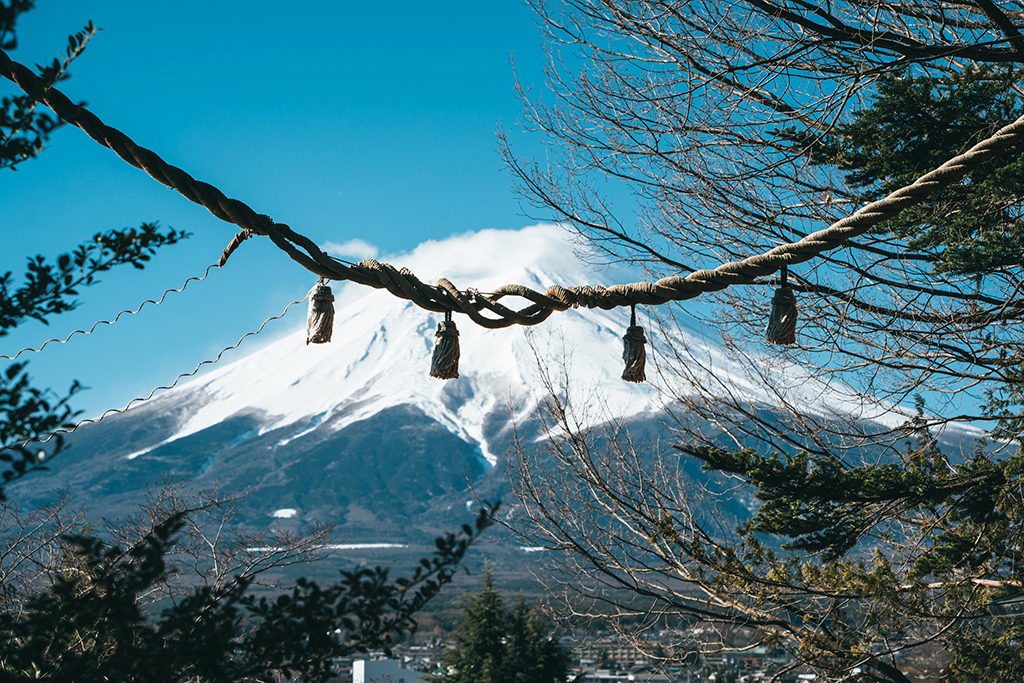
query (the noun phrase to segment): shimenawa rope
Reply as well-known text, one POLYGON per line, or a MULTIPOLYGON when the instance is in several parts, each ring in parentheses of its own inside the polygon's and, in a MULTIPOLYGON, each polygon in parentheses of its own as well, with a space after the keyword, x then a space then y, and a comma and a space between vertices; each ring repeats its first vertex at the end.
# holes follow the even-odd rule
POLYGON ((215 216, 244 228, 225 252, 225 258, 250 234, 266 235, 291 258, 321 278, 344 280, 386 290, 431 312, 459 311, 484 328, 539 324, 553 312, 575 307, 611 309, 619 306, 652 305, 684 300, 739 284, 745 284, 838 247, 923 200, 928 195, 959 180, 981 164, 1013 148, 1024 133, 1024 116, 912 183, 862 207, 853 214, 798 241, 777 246, 767 252, 705 270, 663 278, 655 282, 640 282, 609 287, 553 286, 542 292, 511 283, 485 295, 471 289, 460 290, 443 277, 433 287, 422 282, 412 272, 370 259, 350 266, 325 254, 312 240, 292 230, 288 225, 267 220, 243 202, 226 197, 220 190, 189 175, 105 124, 87 109, 75 104, 55 88, 47 88, 30 69, 12 60, 0 49, 0 74, 16 83, 19 87, 132 165, 211 211, 215 216), (527 299, 531 303, 519 309, 508 308, 500 300, 512 296, 527 299))

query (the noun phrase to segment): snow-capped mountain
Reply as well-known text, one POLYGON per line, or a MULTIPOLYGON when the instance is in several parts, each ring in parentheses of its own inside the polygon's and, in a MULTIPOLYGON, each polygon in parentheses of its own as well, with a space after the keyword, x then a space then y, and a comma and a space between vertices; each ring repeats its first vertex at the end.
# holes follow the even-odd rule
MULTIPOLYGON (((336 322, 331 343, 307 346, 303 329, 248 357, 219 368, 154 400, 153 406, 189 401, 195 407, 163 444, 201 431, 243 411, 260 411, 267 416, 260 433, 286 429, 280 443, 300 438, 327 422, 335 432, 396 405, 414 406, 462 440, 477 446, 492 466, 500 458, 484 431, 495 414, 519 420, 530 414, 545 392, 538 378, 538 354, 569 355, 574 382, 599 388, 613 415, 627 418, 657 408, 658 398, 652 387, 621 382, 622 335, 629 323, 627 311, 574 310, 554 315, 538 329, 509 328, 489 331, 456 314, 461 348, 460 379, 443 382, 428 376, 439 314, 430 313, 384 292, 348 284, 335 287, 336 322)), ((556 227, 540 226, 514 231, 489 230, 422 244, 410 253, 389 257, 389 261, 408 268, 428 282, 444 275, 458 286, 488 291, 506 283, 520 283, 541 290, 552 284, 611 284, 618 273, 600 273, 586 267, 556 227)), ((151 450, 156 444, 129 454, 133 459, 151 450)))
MULTIPOLYGON (((585 398, 592 423, 614 418, 635 425, 656 425, 665 399, 654 385, 621 382, 623 334, 629 323, 629 310, 573 310, 557 313, 535 328, 482 329, 460 315, 461 378, 444 382, 428 376, 436 326, 441 317, 383 292, 348 284, 335 287, 335 323, 332 343, 306 346, 304 325, 276 342, 207 373, 125 413, 82 428, 72 437, 73 449, 48 474, 30 477, 16 486, 16 495, 26 502, 41 502, 62 485, 99 515, 116 516, 134 512, 149 486, 168 476, 193 480, 196 486, 249 491, 242 514, 247 524, 305 524, 322 520, 343 521, 350 539, 378 542, 407 537, 413 525, 428 534, 447 526, 450 511, 463 511, 474 496, 504 495, 503 459, 512 444, 513 425, 527 425, 538 404, 550 394, 542 373, 568 378, 573 395, 585 398)), ((520 283, 541 290, 553 284, 607 285, 636 279, 635 273, 590 267, 556 226, 538 226, 517 230, 488 230, 423 243, 409 253, 385 256, 390 263, 408 268, 427 282, 444 276, 457 285, 486 292, 506 283, 520 283)), ((716 332, 690 324, 669 341, 649 334, 649 365, 655 366, 667 345, 685 346, 700 357, 708 379, 728 385, 730 392, 754 403, 766 400, 764 375, 752 380, 718 345, 716 332)), ((798 370, 788 367, 784 373, 770 370, 772 391, 790 388, 808 411, 863 410, 798 370)))
MULTIPOLYGON (((303 315, 292 317, 293 332, 237 361, 226 363, 124 413, 82 428, 71 437, 73 449, 48 472, 18 483, 14 492, 24 502, 41 502, 64 485, 99 516, 133 514, 148 487, 167 477, 191 479, 197 486, 249 491, 243 516, 248 523, 301 524, 321 520, 344 521, 350 538, 376 540, 405 533, 410 516, 422 521, 427 510, 463 510, 471 496, 488 492, 500 495, 505 482, 498 466, 512 443, 514 423, 524 424, 548 392, 540 378, 542 367, 559 373, 567 362, 574 391, 600 397, 601 412, 594 420, 616 417, 629 420, 657 414, 662 401, 655 387, 622 382, 622 336, 629 323, 628 311, 573 310, 555 314, 538 328, 483 329, 457 314, 461 349, 460 378, 444 382, 428 376, 439 316, 381 291, 336 282, 334 339, 328 344, 306 345, 303 315)), ((517 230, 487 230, 421 244, 409 253, 381 257, 430 281, 445 276, 458 286, 487 291, 510 281, 542 290, 552 284, 609 284, 635 279, 634 274, 589 268, 556 226, 538 226, 517 230)))

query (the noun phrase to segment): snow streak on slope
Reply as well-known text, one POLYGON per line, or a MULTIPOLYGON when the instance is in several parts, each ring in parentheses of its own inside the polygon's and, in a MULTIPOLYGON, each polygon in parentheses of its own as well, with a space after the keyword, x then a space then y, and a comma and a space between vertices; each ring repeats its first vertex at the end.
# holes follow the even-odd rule
MULTIPOLYGON (((593 395, 600 410, 594 418, 627 418, 659 409, 662 402, 655 388, 620 381, 622 336, 629 323, 629 310, 604 311, 584 309, 555 313, 544 324, 528 330, 518 326, 499 330, 484 330, 457 314, 462 354, 459 379, 446 382, 428 376, 438 314, 428 313, 387 293, 351 285, 335 286, 336 314, 333 340, 330 344, 306 346, 304 328, 243 359, 217 369, 160 397, 156 402, 196 399, 187 419, 166 443, 210 427, 242 411, 261 411, 266 420, 261 433, 291 425, 289 440, 298 438, 327 422, 337 430, 395 405, 413 405, 467 442, 478 444, 484 457, 493 465, 499 454, 491 451, 485 432, 489 417, 524 419, 548 393, 538 378, 537 358, 549 360, 554 367, 567 358, 574 395, 593 395)), ((610 284, 637 279, 633 273, 589 269, 555 226, 537 226, 518 230, 487 230, 424 243, 409 253, 385 257, 389 262, 409 268, 426 282, 444 276, 460 287, 471 286, 485 292, 506 283, 519 283, 541 290, 553 284, 610 284)), ((702 329, 682 329, 687 347, 698 349, 705 367, 713 367, 715 378, 755 402, 765 398, 764 389, 749 379, 702 329)), ((789 369, 787 382, 808 392, 807 405, 837 406, 838 398, 789 369)), ((647 348, 650 355, 659 354, 657 336, 647 348)))

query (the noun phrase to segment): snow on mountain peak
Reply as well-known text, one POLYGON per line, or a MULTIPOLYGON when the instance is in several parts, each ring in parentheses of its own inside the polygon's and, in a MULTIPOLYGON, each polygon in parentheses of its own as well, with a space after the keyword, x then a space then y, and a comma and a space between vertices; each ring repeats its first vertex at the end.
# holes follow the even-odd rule
MULTIPOLYGON (((478 444, 482 454, 492 465, 499 455, 490 451, 485 433, 487 418, 496 413, 522 418, 529 414, 546 392, 538 378, 537 357, 551 347, 572 357, 574 382, 580 387, 600 387, 609 414, 624 418, 654 409, 659 401, 652 387, 621 382, 622 335, 628 322, 628 311, 577 310, 557 313, 537 329, 517 327, 485 331, 458 314, 461 347, 460 378, 445 382, 428 376, 436 326, 442 315, 429 313, 384 291, 347 284, 335 287, 335 325, 332 343, 306 346, 302 329, 242 359, 219 368, 166 394, 161 400, 202 395, 172 440, 200 431, 242 411, 261 411, 268 419, 263 432, 295 424, 303 428, 287 438, 299 438, 328 420, 336 430, 393 406, 412 404, 466 441, 478 444)), ((427 283, 444 276, 461 288, 473 287, 485 292, 511 282, 542 289, 552 284, 611 284, 632 279, 628 273, 598 272, 584 263, 558 227, 541 225, 517 230, 486 230, 425 242, 408 253, 382 257, 399 267, 407 267, 427 283)))

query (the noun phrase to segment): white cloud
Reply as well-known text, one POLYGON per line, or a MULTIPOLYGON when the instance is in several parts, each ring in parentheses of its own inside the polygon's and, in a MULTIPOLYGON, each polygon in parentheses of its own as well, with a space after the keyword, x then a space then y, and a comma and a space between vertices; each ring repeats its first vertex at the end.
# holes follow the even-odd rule
POLYGON ((358 238, 347 241, 343 243, 329 242, 325 242, 322 248, 331 255, 337 257, 349 257, 359 259, 374 258, 378 255, 379 251, 376 246, 358 238))

